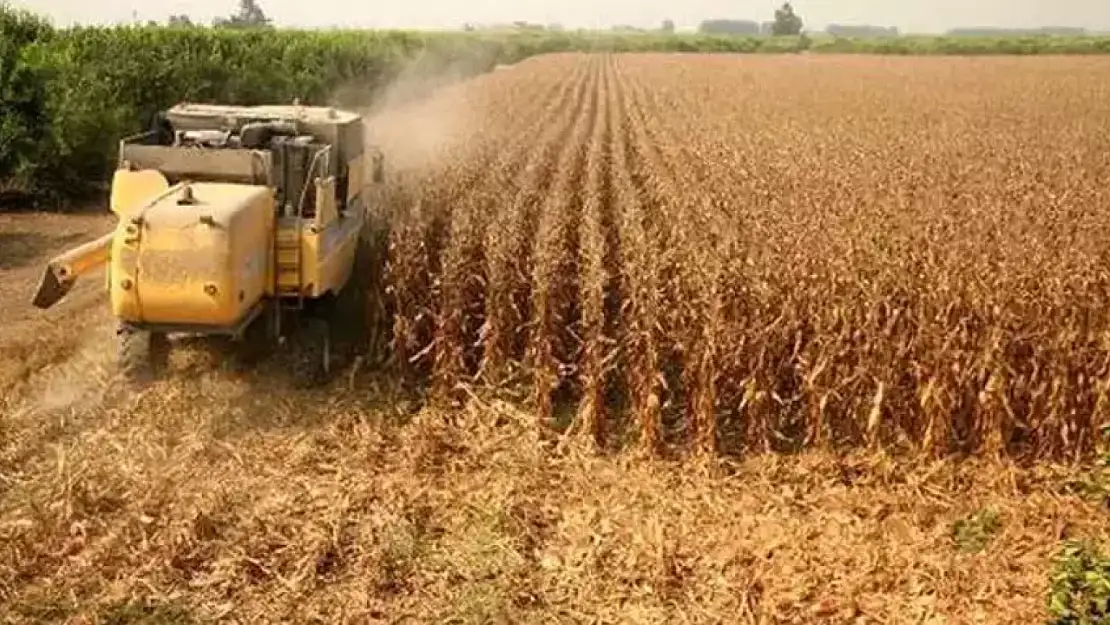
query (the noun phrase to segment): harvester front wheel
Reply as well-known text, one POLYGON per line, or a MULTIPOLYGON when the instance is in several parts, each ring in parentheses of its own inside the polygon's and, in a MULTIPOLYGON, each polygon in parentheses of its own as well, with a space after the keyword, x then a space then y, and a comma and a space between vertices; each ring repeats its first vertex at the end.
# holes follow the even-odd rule
POLYGON ((163 365, 169 350, 168 338, 163 334, 140 330, 121 324, 117 331, 119 369, 125 380, 134 383, 146 382, 153 379, 159 366, 163 365))
POLYGON ((333 362, 331 330, 326 320, 315 317, 310 317, 303 320, 300 327, 295 331, 293 339, 295 348, 293 373, 295 384, 300 388, 312 388, 320 386, 327 382, 331 373, 333 362))
POLYGON ((270 347, 271 337, 271 320, 265 317, 256 319, 245 329, 236 346, 233 362, 233 367, 240 372, 246 372, 259 363, 263 358, 270 347))

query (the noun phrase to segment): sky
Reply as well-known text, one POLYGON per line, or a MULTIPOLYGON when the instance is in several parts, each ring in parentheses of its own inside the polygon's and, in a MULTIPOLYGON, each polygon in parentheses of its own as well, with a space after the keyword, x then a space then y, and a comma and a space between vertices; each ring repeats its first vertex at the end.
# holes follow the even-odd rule
MULTIPOLYGON (((560 23, 569 28, 607 27, 618 24, 654 28, 664 19, 673 19, 679 29, 694 30, 702 19, 723 18, 769 21, 781 0, 553 0, 406 0, 399 2, 371 2, 344 0, 258 0, 263 9, 279 26, 378 28, 459 28, 465 23, 490 24, 524 20, 536 23, 560 23)), ((1034 28, 1044 26, 1076 26, 1098 31, 1110 31, 1110 0, 794 0, 793 5, 810 30, 821 30, 830 23, 894 26, 907 33, 938 33, 954 27, 981 27, 1034 28)), ((187 14, 196 21, 210 22, 212 18, 233 13, 238 0, 101 0, 94 2, 75 0, 8 0, 12 4, 48 16, 59 26, 75 23, 114 23, 131 21, 136 13, 140 20, 164 21, 170 14, 187 14)))

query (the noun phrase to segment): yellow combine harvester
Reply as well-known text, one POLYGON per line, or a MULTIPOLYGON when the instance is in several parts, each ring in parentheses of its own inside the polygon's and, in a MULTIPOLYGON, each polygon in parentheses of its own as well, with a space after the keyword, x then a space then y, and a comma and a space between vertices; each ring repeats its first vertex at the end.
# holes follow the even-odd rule
POLYGON ((294 105, 249 107, 180 104, 163 113, 152 131, 120 141, 119 166, 112 181, 110 208, 120 219, 114 231, 52 259, 32 303, 42 309, 60 302, 80 276, 105 265, 111 309, 118 322, 120 368, 129 378, 145 377, 168 346, 170 334, 230 336, 237 341, 266 334, 275 344, 291 337, 299 348, 298 379, 309 384, 324 380, 332 365, 332 322, 348 294, 357 299, 352 280, 367 217, 368 182, 382 182, 382 154, 365 146, 363 123, 357 114, 328 108, 294 105))

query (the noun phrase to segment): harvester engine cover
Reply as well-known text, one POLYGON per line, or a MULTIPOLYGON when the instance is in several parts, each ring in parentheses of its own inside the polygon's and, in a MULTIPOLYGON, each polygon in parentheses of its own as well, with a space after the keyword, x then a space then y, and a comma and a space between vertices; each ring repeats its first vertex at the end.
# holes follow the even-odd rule
POLYGON ((187 183, 176 186, 122 223, 123 235, 114 238, 109 273, 112 311, 119 318, 130 322, 184 327, 231 326, 246 318, 264 296, 269 275, 267 262, 274 217, 272 193, 266 187, 218 183, 187 183))

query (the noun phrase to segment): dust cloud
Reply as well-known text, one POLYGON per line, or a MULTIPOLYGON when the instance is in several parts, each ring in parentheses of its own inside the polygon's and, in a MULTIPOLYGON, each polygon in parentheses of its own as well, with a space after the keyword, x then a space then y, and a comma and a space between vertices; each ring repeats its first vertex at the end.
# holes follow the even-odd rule
POLYGON ((47 413, 61 410, 90 409, 100 406, 105 399, 112 385, 112 373, 114 369, 115 343, 111 325, 106 322, 86 328, 75 340, 76 347, 70 356, 49 365, 30 378, 28 398, 32 400, 31 410, 36 413, 47 413))
POLYGON ((472 95, 465 85, 467 79, 486 73, 478 61, 453 61, 439 62, 423 57, 417 57, 403 66, 394 78, 384 85, 375 87, 347 85, 334 94, 333 99, 342 105, 351 106, 363 115, 366 127, 365 144, 383 151, 387 173, 393 175, 425 175, 449 165, 451 160, 460 158, 476 128, 473 122, 476 112, 472 95))

